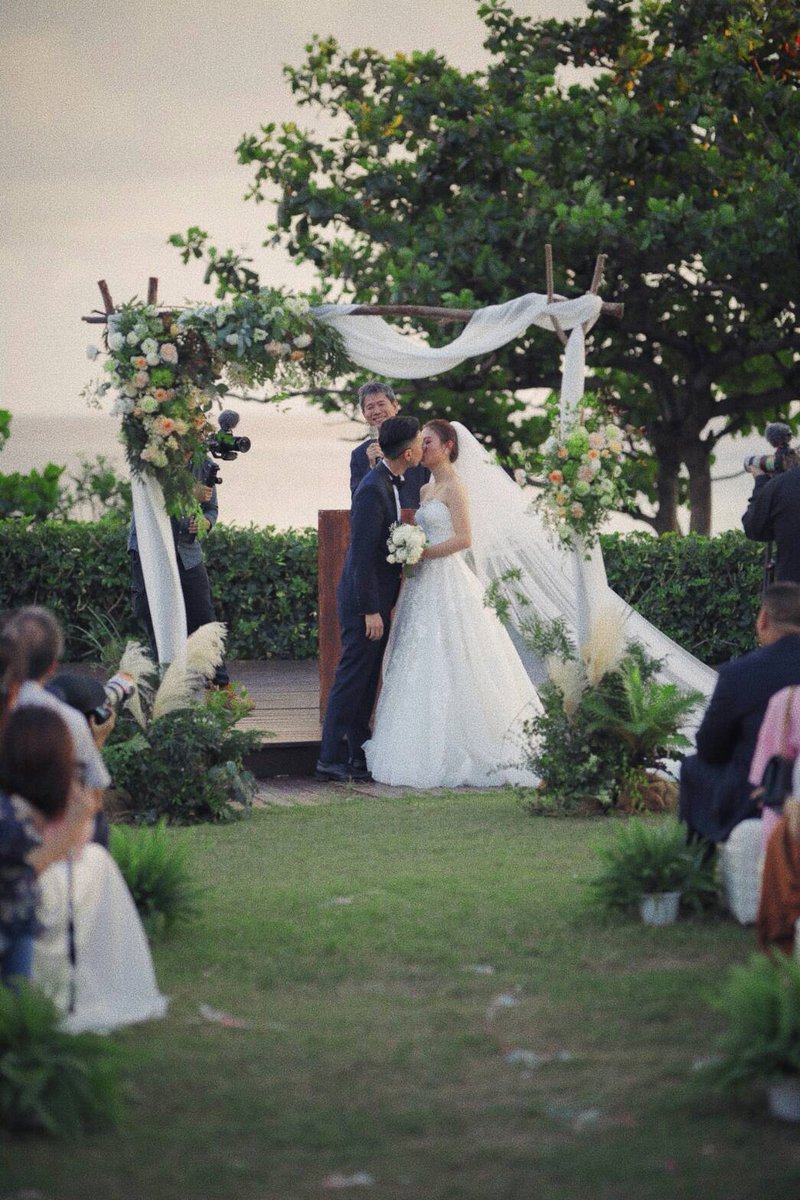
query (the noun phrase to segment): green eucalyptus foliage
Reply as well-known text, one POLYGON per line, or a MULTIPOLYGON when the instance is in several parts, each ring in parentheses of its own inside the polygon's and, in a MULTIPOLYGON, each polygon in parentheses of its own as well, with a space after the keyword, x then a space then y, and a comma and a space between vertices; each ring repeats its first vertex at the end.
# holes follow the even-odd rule
POLYGON ((192 881, 187 861, 187 846, 169 837, 165 822, 162 818, 154 827, 136 827, 119 824, 111 825, 109 849, 122 874, 134 900, 145 929, 151 938, 169 933, 177 926, 192 918, 197 912, 199 892, 192 881))
POLYGON ((117 1070, 120 1050, 108 1038, 88 1033, 74 1035, 59 1030, 61 1017, 50 999, 23 980, 12 988, 0 986, 0 1127, 15 1132, 41 1131, 61 1137, 74 1137, 89 1128, 116 1122, 120 1114, 119 1088, 117 1070))
POLYGON ((726 1018, 728 1027, 719 1042, 720 1062, 715 1071, 722 1083, 734 1085, 748 1084, 756 1080, 775 1081, 785 1076, 800 1074, 800 964, 792 958, 777 953, 773 958, 758 953, 745 965, 734 966, 712 1004, 726 1018))
POLYGON ((613 910, 634 910, 643 895, 680 891, 682 906, 699 910, 717 895, 712 866, 703 864, 704 847, 687 847, 686 830, 675 818, 644 819, 633 818, 616 827, 613 837, 597 851, 602 867, 591 883, 593 893, 600 906, 613 910))
MULTIPOLYGON (((564 21, 519 17, 505 0, 489 0, 476 8, 486 28, 487 66, 463 72, 434 51, 384 55, 372 49, 346 50, 333 37, 314 37, 300 66, 284 68, 295 102, 308 111, 308 127, 267 121, 238 143, 239 161, 253 171, 247 198, 278 202, 269 237, 297 262, 313 264, 324 287, 354 302, 412 303, 475 308, 544 288, 543 246, 555 244, 558 291, 571 295, 587 289, 598 250, 608 254, 604 294, 625 302, 624 321, 603 320, 595 329, 588 362, 605 394, 633 426, 643 426, 654 458, 631 461, 629 482, 639 491, 638 507, 660 530, 677 529, 677 502, 688 492, 694 530, 710 528, 710 469, 717 441, 786 414, 800 383, 800 336, 796 315, 800 268, 797 252, 800 107, 796 4, 791 0, 666 0, 635 5, 628 0, 589 0, 587 17, 564 21), (593 69, 564 84, 557 74, 562 67, 593 69)), ((437 380, 403 384, 409 410, 461 419, 503 455, 543 441, 543 420, 525 414, 519 389, 555 386, 560 345, 538 330, 437 380)), ((259 285, 246 259, 207 246, 208 233, 196 227, 174 241, 185 257, 204 256, 221 295, 259 285)), ((455 335, 450 326, 429 331, 435 345, 455 335)))

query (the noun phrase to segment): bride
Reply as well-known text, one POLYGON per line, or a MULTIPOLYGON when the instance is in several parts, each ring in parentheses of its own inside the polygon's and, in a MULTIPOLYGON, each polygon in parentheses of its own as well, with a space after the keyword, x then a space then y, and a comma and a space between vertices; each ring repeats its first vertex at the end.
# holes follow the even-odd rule
POLYGON ((524 721, 542 710, 537 693, 503 625, 493 611, 484 606, 484 588, 462 555, 471 545, 470 507, 467 490, 458 475, 459 433, 447 420, 433 420, 424 427, 422 464, 431 471, 432 480, 422 488, 416 520, 428 537, 423 559, 403 585, 390 636, 383 684, 376 712, 373 737, 364 746, 369 772, 379 782, 417 787, 494 786, 509 782, 536 785, 535 775, 518 767, 524 721))
POLYGON ((717 674, 648 622, 609 588, 599 546, 589 558, 553 545, 530 507, 530 499, 462 424, 434 420, 423 430, 423 464, 432 471, 432 480, 422 491, 417 520, 429 537, 423 560, 401 591, 387 651, 384 681, 376 712, 374 735, 365 746, 368 765, 376 781, 422 787, 537 782, 531 773, 513 769, 520 756, 520 735, 525 719, 542 709, 532 681, 547 678, 544 664, 527 651, 516 633, 532 615, 543 621, 560 620, 575 644, 582 645, 590 625, 601 612, 615 611, 627 641, 638 641, 661 663, 660 679, 711 696, 717 674), (510 569, 515 571, 509 613, 514 643, 493 612, 483 606, 484 589, 510 569), (474 574, 462 554, 470 546, 474 574))

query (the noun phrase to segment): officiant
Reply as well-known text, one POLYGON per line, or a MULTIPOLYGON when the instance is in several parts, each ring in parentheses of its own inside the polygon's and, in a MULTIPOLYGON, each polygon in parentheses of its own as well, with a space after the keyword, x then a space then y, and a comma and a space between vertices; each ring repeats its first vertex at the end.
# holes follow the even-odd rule
MULTIPOLYGON (((358 393, 361 412, 371 429, 369 437, 353 450, 350 460, 350 480, 351 502, 360 483, 372 468, 383 458, 378 439, 378 432, 385 419, 397 416, 400 406, 393 389, 387 384, 373 379, 361 386, 358 393)), ((401 508, 418 509, 420 502, 420 488, 430 479, 430 472, 420 465, 406 468, 399 489, 401 508)))

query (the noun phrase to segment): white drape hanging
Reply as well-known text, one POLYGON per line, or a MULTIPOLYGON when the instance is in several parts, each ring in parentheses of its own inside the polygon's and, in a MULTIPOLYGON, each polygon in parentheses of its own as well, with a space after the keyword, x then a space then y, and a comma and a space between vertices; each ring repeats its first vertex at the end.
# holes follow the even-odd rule
POLYGON ((187 629, 185 611, 170 520, 167 514, 161 485, 150 476, 144 475, 131 477, 133 507, 138 547, 156 643, 159 663, 172 663, 184 649, 187 638, 187 629))

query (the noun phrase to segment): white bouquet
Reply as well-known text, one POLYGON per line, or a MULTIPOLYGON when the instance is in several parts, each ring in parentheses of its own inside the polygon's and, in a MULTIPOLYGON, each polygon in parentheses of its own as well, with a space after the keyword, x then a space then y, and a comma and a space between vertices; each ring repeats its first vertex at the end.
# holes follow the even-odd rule
POLYGON ((400 563, 406 576, 410 575, 415 564, 419 562, 427 542, 426 534, 419 526, 396 522, 391 525, 387 545, 389 552, 386 560, 391 563, 400 563))

